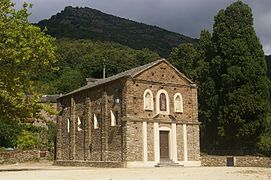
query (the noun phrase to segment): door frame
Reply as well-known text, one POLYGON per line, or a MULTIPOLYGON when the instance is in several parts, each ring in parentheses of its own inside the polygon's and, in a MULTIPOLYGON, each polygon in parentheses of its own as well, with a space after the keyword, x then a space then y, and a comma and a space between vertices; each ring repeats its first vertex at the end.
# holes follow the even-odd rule
POLYGON ((168 144, 169 148, 168 146, 169 155, 169 159, 172 160, 172 135, 171 128, 165 127, 159 127, 158 135, 159 139, 158 142, 159 140, 158 144, 159 150, 158 154, 159 152, 159 160, 161 160, 160 153, 160 131, 166 131, 170 132, 168 134, 168 144))

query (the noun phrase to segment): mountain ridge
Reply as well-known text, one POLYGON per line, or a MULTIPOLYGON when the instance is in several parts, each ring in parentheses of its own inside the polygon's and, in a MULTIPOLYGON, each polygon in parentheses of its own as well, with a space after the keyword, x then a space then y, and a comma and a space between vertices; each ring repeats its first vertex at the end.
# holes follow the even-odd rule
POLYGON ((131 20, 104 13, 98 10, 86 7, 77 7, 67 6, 65 9, 48 19, 42 20, 36 24, 42 28, 48 27, 47 33, 57 38, 86 39, 117 42, 135 49, 140 49, 147 48, 158 53, 162 56, 167 57, 173 47, 176 47, 183 43, 191 43, 196 45, 198 41, 196 38, 193 38, 152 25, 149 25, 131 20))

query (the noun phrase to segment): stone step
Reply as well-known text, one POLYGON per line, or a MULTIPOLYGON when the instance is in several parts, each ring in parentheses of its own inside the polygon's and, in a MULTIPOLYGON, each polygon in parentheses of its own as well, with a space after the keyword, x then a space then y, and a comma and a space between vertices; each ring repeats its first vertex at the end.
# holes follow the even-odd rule
POLYGON ((171 160, 166 160, 168 161, 162 161, 154 166, 157 167, 183 167, 183 165, 178 164, 180 163, 175 163, 175 162, 171 160))
POLYGON ((155 167, 182 167, 184 166, 177 163, 174 163, 170 164, 168 163, 164 164, 166 163, 159 164, 161 163, 157 164, 156 163, 155 167))

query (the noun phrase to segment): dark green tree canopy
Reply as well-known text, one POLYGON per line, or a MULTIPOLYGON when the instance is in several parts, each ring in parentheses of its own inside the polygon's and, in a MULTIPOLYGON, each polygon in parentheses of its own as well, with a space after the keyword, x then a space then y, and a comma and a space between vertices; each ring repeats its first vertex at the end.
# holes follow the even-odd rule
POLYGON ((189 77, 199 84, 199 116, 202 123, 201 136, 201 144, 203 150, 234 150, 254 150, 256 149, 267 154, 271 154, 270 151, 271 143, 266 143, 271 139, 269 114, 270 110, 269 97, 269 89, 270 83, 266 75, 266 62, 261 43, 257 37, 253 25, 253 16, 250 7, 241 1, 236 1, 224 10, 220 10, 214 19, 213 32, 212 34, 205 30, 201 32, 199 46, 195 49, 190 45, 182 45, 178 48, 173 49, 170 57, 172 62, 189 77))
MULTIPOLYGON (((213 51, 210 56, 211 60, 206 60, 210 62, 210 75, 215 85, 214 89, 216 100, 216 108, 211 110, 215 115, 211 122, 217 122, 216 136, 218 141, 213 144, 218 144, 222 148, 256 148, 255 144, 265 128, 265 119, 267 118, 269 107, 268 97, 269 81, 266 75, 266 63, 262 47, 253 27, 253 17, 251 9, 241 1, 237 1, 224 10, 220 10, 215 18, 215 22, 213 27, 212 44, 213 51)), ((202 101, 208 101, 207 99, 202 101)))
POLYGON ((193 78, 197 75, 194 74, 195 61, 197 54, 195 49, 193 45, 191 44, 183 44, 176 48, 173 48, 169 58, 169 60, 172 64, 189 78, 193 78))

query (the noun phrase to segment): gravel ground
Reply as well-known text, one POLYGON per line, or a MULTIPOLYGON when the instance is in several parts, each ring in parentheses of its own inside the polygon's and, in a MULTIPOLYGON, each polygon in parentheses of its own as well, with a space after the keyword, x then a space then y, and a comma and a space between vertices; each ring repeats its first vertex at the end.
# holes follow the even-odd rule
POLYGON ((103 169, 99 168, 81 167, 68 167, 54 166, 50 163, 46 162, 47 163, 27 163, 12 165, 0 165, 0 180, 86 180, 98 179, 105 180, 152 180, 160 180, 158 179, 169 180, 177 179, 192 180, 236 180, 248 179, 255 180, 262 179, 271 180, 271 168, 238 167, 189 167, 167 168, 107 168, 103 169))

